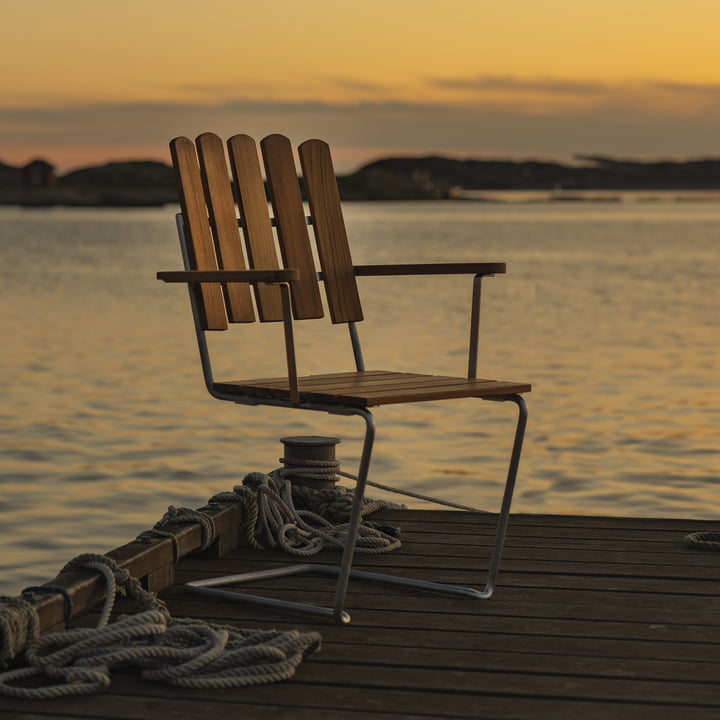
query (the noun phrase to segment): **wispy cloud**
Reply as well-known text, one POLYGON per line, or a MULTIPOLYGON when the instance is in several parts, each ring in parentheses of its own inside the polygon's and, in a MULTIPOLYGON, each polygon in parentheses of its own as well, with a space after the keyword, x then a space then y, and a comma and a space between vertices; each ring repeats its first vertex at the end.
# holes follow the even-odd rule
POLYGON ((570 81, 548 77, 532 78, 521 78, 510 76, 484 75, 478 75, 469 77, 443 78, 430 78, 426 81, 433 87, 454 90, 467 90, 480 92, 487 91, 501 91, 507 93, 539 92, 562 95, 581 95, 594 94, 607 88, 606 84, 587 81, 570 81))
POLYGON ((446 100, 487 107, 503 108, 510 111, 552 114, 599 112, 613 108, 645 116, 660 113, 686 117, 690 115, 710 112, 720 115, 720 84, 697 84, 651 80, 638 80, 615 83, 586 80, 570 80, 545 76, 520 78, 512 76, 476 75, 467 77, 427 78, 427 86, 445 93, 446 100))
POLYGON ((648 82, 633 90, 628 86, 611 86, 593 82, 567 83, 546 78, 533 81, 496 77, 432 80, 450 87, 470 88, 480 93, 478 97, 425 102, 378 101, 344 102, 259 100, 240 96, 221 102, 104 103, 50 107, 0 108, 0 161, 18 163, 40 154, 63 167, 124 157, 155 157, 167 160, 167 141, 175 135, 193 136, 208 129, 226 137, 242 131, 258 138, 273 132, 283 132, 297 142, 313 137, 323 137, 332 143, 338 168, 343 171, 385 153, 443 153, 462 156, 568 157, 576 153, 597 153, 639 157, 720 156, 717 127, 720 116, 720 87, 648 82), (547 98, 585 98, 585 103, 547 102, 533 105, 523 99, 527 93, 544 93, 547 98), (501 91, 520 96, 519 104, 508 97, 484 99, 482 93, 501 91), (688 110, 703 100, 703 112, 688 110))

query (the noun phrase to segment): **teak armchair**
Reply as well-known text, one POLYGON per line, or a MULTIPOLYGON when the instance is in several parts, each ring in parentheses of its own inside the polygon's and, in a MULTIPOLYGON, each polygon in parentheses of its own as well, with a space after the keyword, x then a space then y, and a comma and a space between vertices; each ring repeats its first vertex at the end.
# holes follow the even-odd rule
MULTIPOLYGON (((296 565, 232 578, 236 582, 306 572, 338 575, 333 608, 273 600, 254 595, 233 594, 236 598, 333 617, 339 623, 351 620, 343 608, 350 576, 483 599, 490 597, 495 588, 528 413, 521 394, 530 391, 530 384, 477 378, 479 316, 482 278, 506 272, 504 263, 353 265, 328 144, 310 139, 298 148, 311 215, 306 218, 291 142, 282 135, 270 135, 260 142, 273 218, 270 214, 255 140, 238 134, 227 141, 228 156, 220 138, 208 132, 199 136, 195 144, 183 136, 169 143, 179 183, 181 212, 177 219, 186 270, 157 273, 162 281, 188 284, 205 382, 212 397, 245 405, 267 405, 360 416, 365 422, 365 433, 347 539, 339 568, 326 565, 296 565), (351 570, 353 555, 375 435, 375 422, 369 408, 382 405, 469 397, 512 402, 518 406, 518 416, 494 546, 485 585, 482 590, 351 570), (470 323, 470 344, 467 377, 460 378, 380 370, 366 370, 356 325, 363 318, 356 278, 362 276, 429 274, 467 274, 474 277, 470 323), (287 376, 227 382, 214 379, 205 332, 228 329, 228 323, 254 322, 257 316, 261 322, 283 322, 287 360, 287 376), (323 282, 332 323, 347 323, 356 367, 349 371, 299 377, 294 352, 293 321, 324 316, 319 283, 323 282), (307 225, 312 224, 321 268, 316 270, 307 225), (275 232, 282 257, 276 255, 275 232)), ((208 588, 194 588, 199 591, 226 593, 208 588)))

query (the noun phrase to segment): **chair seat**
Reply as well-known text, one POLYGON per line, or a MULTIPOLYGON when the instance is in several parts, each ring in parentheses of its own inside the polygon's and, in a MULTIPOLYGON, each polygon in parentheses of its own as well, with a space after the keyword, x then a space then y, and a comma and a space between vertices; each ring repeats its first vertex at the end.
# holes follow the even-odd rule
MULTIPOLYGON (((389 404, 471 397, 482 398, 524 393, 531 390, 530 384, 514 382, 483 379, 475 379, 375 370, 367 371, 312 375, 299 378, 300 404, 306 403, 364 408, 389 404)), ((289 400, 289 383, 287 377, 279 377, 214 383, 213 390, 223 394, 262 399, 289 400)))

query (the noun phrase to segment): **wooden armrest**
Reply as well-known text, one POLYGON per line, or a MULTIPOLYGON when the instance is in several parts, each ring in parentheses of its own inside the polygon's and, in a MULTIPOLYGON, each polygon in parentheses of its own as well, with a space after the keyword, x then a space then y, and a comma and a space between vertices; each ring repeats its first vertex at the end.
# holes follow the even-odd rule
POLYGON ((279 270, 206 270, 184 271, 163 271, 157 272, 157 278, 166 282, 173 283, 229 282, 243 282, 256 283, 260 282, 271 283, 278 283, 296 281, 299 277, 299 271, 295 269, 283 269, 279 270))
POLYGON ((502 274, 506 272, 506 263, 424 263, 422 264, 382 265, 368 265, 354 266, 354 272, 356 276, 408 275, 453 274, 464 274, 483 275, 502 274))

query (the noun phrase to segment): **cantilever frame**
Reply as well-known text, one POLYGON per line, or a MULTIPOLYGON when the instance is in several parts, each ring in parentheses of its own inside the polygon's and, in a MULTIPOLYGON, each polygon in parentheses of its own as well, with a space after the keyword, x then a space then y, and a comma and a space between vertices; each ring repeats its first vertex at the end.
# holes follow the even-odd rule
POLYGON ((374 416, 367 410, 357 408, 331 409, 316 407, 308 409, 324 410, 334 414, 358 414, 366 420, 366 431, 346 541, 340 567, 317 564, 301 564, 254 572, 231 575, 190 582, 184 585, 189 591, 235 601, 248 602, 269 607, 303 612, 334 619, 337 624, 348 624, 351 619, 345 608, 345 598, 350 578, 466 597, 479 600, 490 598, 495 588, 508 524, 510 508, 515 485, 527 419, 526 403, 520 394, 492 398, 501 401, 512 401, 518 405, 518 417, 504 492, 496 530, 496 536, 485 584, 482 590, 466 587, 356 570, 352 569, 354 548, 361 517, 361 512, 375 434, 374 416), (291 576, 300 574, 310 574, 336 576, 338 580, 332 608, 218 589, 219 586, 231 584, 236 585, 272 578, 291 576))
MULTIPOLYGON (((279 284, 282 290, 284 324, 290 391, 289 401, 281 399, 263 400, 263 404, 314 410, 340 415, 358 415, 365 420, 365 434, 346 541, 340 566, 333 566, 307 563, 189 582, 185 587, 191 592, 277 608, 302 612, 333 619, 340 624, 350 623, 350 617, 345 608, 345 599, 350 578, 480 599, 488 599, 494 592, 502 554, 527 420, 527 407, 521 394, 492 396, 484 399, 514 402, 518 407, 518 416, 493 549, 484 587, 480 590, 471 588, 351 569, 375 437, 375 420, 371 412, 365 408, 300 401, 294 347, 289 282, 297 277, 296 270, 218 271, 183 271, 157 273, 166 282, 188 283, 204 377, 208 391, 217 398, 243 404, 259 404, 254 397, 224 394, 215 387, 205 332, 201 325, 192 284, 211 281, 271 282, 279 284), (300 574, 328 575, 338 577, 333 606, 326 607, 219 589, 228 584, 238 585, 256 581, 300 574)), ((468 377, 475 378, 478 353, 481 288, 482 274, 476 274, 473 282, 468 377)), ((451 272, 463 266, 446 264, 431 266, 356 266, 357 275, 371 275, 451 272)), ((350 336, 358 372, 365 369, 355 323, 349 323, 350 336)), ((182 216, 178 214, 177 222, 183 253, 187 258, 182 216)))

